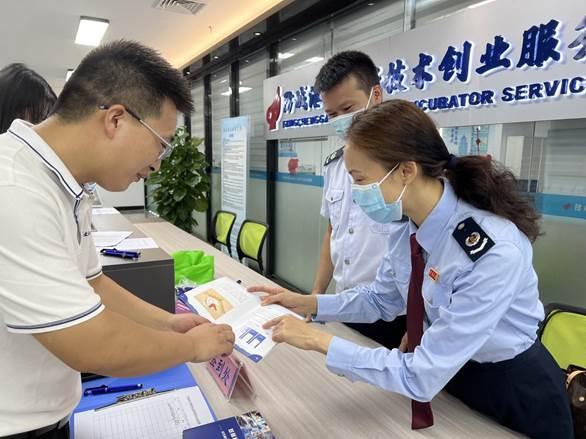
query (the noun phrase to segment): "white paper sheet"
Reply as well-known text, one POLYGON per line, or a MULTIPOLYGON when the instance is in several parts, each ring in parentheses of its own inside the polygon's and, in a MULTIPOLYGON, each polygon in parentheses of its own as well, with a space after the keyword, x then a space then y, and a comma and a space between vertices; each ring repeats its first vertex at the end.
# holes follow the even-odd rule
POLYGON ((133 233, 129 231, 99 231, 97 232, 91 232, 95 243, 95 246, 99 248, 104 247, 113 247, 120 243, 125 239, 133 233))
POLYGON ((159 248, 155 241, 151 238, 130 238, 124 240, 116 245, 116 249, 122 251, 137 250, 146 249, 159 248))
POLYGON ((189 387, 140 400, 106 408, 97 411, 91 410, 75 414, 74 422, 76 439, 181 439, 183 430, 214 421, 213 417, 199 387, 189 387))
POLYGON ((92 210, 92 214, 95 215, 113 214, 117 214, 121 213, 116 209, 111 207, 106 207, 100 208, 95 206, 92 210))

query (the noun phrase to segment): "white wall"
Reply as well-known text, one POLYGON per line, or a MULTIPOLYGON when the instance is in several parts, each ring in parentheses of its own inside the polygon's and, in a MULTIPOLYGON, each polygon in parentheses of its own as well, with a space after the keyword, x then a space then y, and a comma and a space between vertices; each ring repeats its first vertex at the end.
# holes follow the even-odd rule
POLYGON ((144 181, 140 180, 139 182, 131 184, 125 192, 110 192, 101 187, 98 187, 98 191, 104 207, 131 207, 137 206, 144 207, 144 181))

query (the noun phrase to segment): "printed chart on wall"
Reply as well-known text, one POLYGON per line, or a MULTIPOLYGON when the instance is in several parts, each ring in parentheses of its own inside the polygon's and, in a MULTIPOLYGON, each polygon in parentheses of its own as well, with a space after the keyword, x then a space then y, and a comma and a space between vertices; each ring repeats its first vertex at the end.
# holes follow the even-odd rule
POLYGON ((236 220, 231 234, 232 248, 236 250, 236 239, 242 223, 247 216, 246 208, 247 204, 247 190, 249 167, 250 120, 249 116, 222 119, 221 124, 221 190, 222 210, 230 211, 236 214, 236 220))
POLYGON ((270 320, 283 315, 290 315, 301 318, 296 314, 279 305, 260 306, 260 296, 248 292, 244 287, 229 278, 221 278, 181 294, 181 300, 189 306, 191 310, 213 322, 229 324, 233 329, 236 337, 235 348, 240 352, 256 362, 261 361, 276 344, 272 341, 271 330, 263 330, 262 325, 270 320))
POLYGON ((489 125, 481 125, 479 126, 453 127, 443 129, 442 134, 447 147, 453 153, 460 156, 469 155, 478 155, 485 156, 489 153, 488 148, 489 125))
POLYGON ((331 147, 327 138, 319 138, 317 139, 311 139, 283 140, 279 142, 278 167, 278 173, 277 180, 281 182, 323 187, 323 163, 325 159, 330 153, 331 147))

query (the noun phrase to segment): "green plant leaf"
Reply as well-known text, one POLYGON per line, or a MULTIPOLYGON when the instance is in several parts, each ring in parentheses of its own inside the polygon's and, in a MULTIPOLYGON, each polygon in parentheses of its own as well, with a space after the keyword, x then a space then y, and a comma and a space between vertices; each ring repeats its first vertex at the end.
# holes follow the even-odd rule
POLYGON ((208 203, 207 199, 203 198, 200 198, 195 201, 195 210, 199 212, 201 212, 206 211, 208 207, 208 203))
POLYGON ((181 221, 184 222, 189 218, 190 210, 182 209, 178 211, 178 216, 181 221))
POLYGON ((181 228, 191 233, 197 223, 192 214, 195 210, 204 212, 208 206, 207 196, 209 189, 208 165, 205 160, 205 155, 196 148, 204 141, 198 138, 191 138, 184 127, 178 127, 172 141, 174 149, 169 159, 163 161, 159 171, 151 175, 147 181, 150 188, 148 198, 153 200, 159 215, 181 228))
POLYGON ((163 180, 163 176, 157 173, 155 174, 151 174, 147 180, 146 179, 146 184, 150 186, 150 185, 154 185, 161 184, 162 180, 163 180))

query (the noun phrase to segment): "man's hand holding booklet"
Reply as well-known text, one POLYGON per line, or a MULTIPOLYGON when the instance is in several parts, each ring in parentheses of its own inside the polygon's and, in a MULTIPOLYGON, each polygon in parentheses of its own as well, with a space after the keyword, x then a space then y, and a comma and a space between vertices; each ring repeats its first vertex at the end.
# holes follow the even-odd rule
POLYGON ((263 324, 281 316, 290 315, 301 319, 299 315, 279 305, 273 304, 262 306, 261 301, 262 294, 250 293, 238 283, 228 278, 224 277, 188 291, 181 293, 180 297, 183 302, 189 306, 191 310, 214 323, 223 323, 231 326, 236 336, 235 348, 240 352, 256 362, 261 361, 276 343, 272 340, 271 331, 262 328, 263 324))

